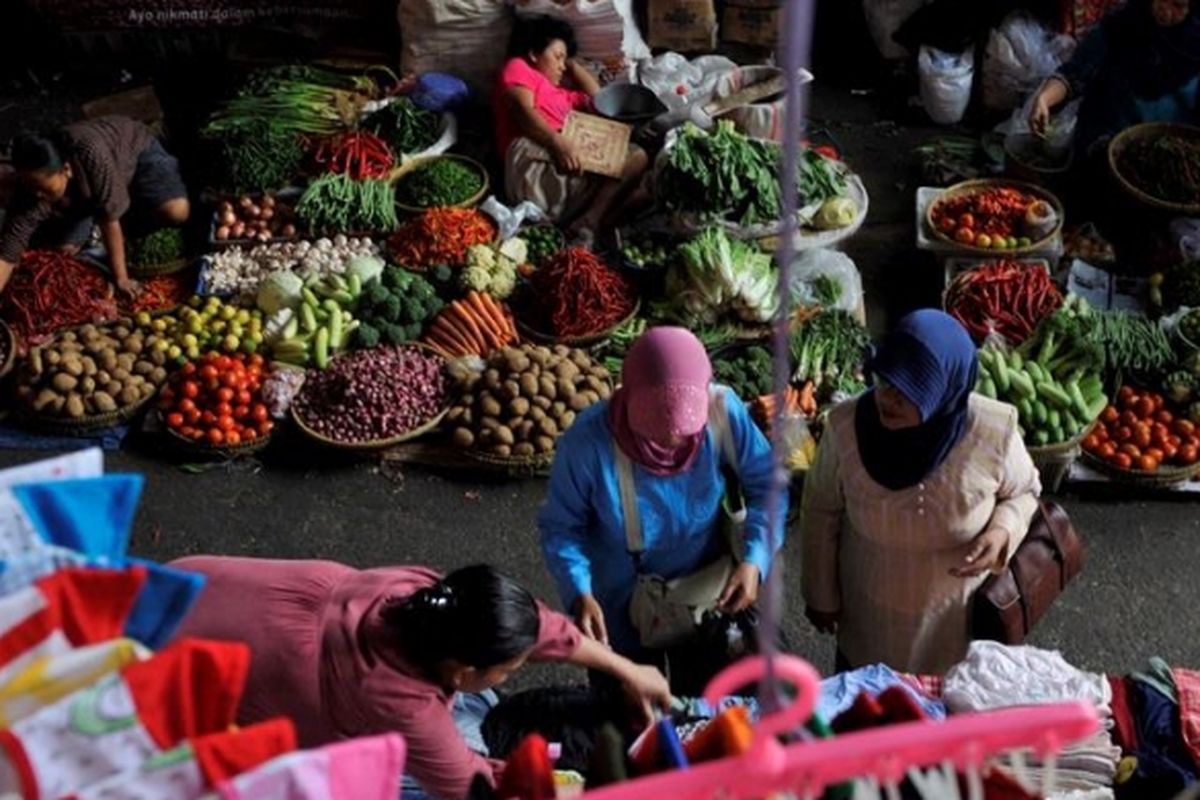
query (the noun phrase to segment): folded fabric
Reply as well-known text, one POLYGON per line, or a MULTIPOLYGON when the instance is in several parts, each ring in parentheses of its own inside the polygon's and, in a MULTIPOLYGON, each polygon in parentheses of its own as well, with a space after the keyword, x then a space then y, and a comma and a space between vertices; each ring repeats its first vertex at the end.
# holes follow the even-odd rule
POLYGON ((115 566, 106 560, 93 559, 75 551, 66 548, 44 544, 38 540, 25 552, 0 560, 0 597, 6 596, 31 586, 38 579, 49 576, 62 569, 73 567, 110 567, 115 566))
POLYGON ((940 721, 946 718, 946 708, 941 702, 925 695, 901 675, 886 665, 877 664, 833 676, 822 681, 820 697, 815 712, 821 719, 832 720, 851 707, 860 693, 865 691, 875 696, 894 686, 901 686, 921 708, 927 718, 940 721))
POLYGON ((6 683, 37 658, 62 654, 73 648, 119 638, 122 634, 131 608, 146 579, 146 569, 135 567, 121 570, 69 568, 38 580, 31 586, 0 599, 0 683, 6 683))
POLYGON ((1131 779, 1120 788, 1122 796, 1133 798, 1170 798, 1197 781, 1197 774, 1190 754, 1184 746, 1181 733, 1178 706, 1157 689, 1148 684, 1134 681, 1131 686, 1140 743, 1137 755, 1137 767, 1131 779))
POLYGON ((943 699, 952 712, 982 711, 1008 707, 1071 701, 1091 702, 1105 715, 1110 714, 1111 688, 1106 676, 1082 671, 1066 662, 1060 653, 1027 646, 1009 646, 990 641, 971 642, 966 658, 950 670, 946 677, 943 699))
POLYGON ((296 735, 293 723, 286 718, 277 718, 240 729, 201 736, 146 761, 136 769, 113 775, 71 795, 68 800, 195 800, 225 781, 252 770, 273 759, 296 750, 296 735))
POLYGON ((1110 675, 1109 680, 1111 691, 1111 710, 1114 724, 1113 731, 1114 742, 1126 753, 1137 751, 1138 746, 1137 729, 1130 697, 1130 689, 1127 679, 1110 675))
POLYGON ((0 470, 0 558, 8 558, 25 552, 38 542, 39 538, 21 504, 10 490, 14 485, 80 478, 96 477, 103 474, 103 454, 98 448, 87 449, 0 470))
POLYGON ((393 800, 399 796, 400 778, 404 767, 405 751, 404 741, 397 733, 354 739, 320 748, 281 756, 251 771, 220 784, 210 798, 224 800, 393 800))
POLYGON ((1134 680, 1146 684, 1157 690, 1173 702, 1178 703, 1179 699, 1170 666, 1160 657, 1155 656, 1150 658, 1145 669, 1140 672, 1134 672, 1129 676, 1134 680))
POLYGON ((1171 674, 1178 693, 1180 722, 1183 741, 1195 765, 1200 769, 1200 672, 1182 669, 1172 669, 1171 674))
POLYGON ((0 687, 0 727, 8 727, 66 696, 89 686, 101 678, 137 660, 148 658, 151 653, 134 641, 122 638, 82 647, 55 655, 38 655, 0 687))
POLYGON ((18 792, 25 798, 57 798, 77 792, 111 775, 139 768, 143 763, 189 739, 225 730, 232 725, 248 672, 250 653, 244 644, 183 639, 148 660, 134 663, 42 709, 0 733, 0 792, 18 792))
POLYGON ((138 503, 144 484, 142 475, 123 474, 100 477, 13 486, 12 492, 44 541, 80 552, 87 556, 119 559, 124 557, 138 503))
POLYGON ((131 558, 128 563, 144 567, 147 573, 147 581, 137 598, 127 620, 125 634, 153 649, 159 649, 168 643, 198 598, 206 582, 205 576, 143 559, 131 558))

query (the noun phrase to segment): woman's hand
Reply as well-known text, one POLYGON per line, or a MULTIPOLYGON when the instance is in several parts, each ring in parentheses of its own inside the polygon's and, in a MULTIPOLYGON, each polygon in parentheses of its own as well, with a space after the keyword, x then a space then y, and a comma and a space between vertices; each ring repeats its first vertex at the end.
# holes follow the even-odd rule
POLYGON ((594 596, 590 594, 583 594, 577 599, 573 609, 577 625, 586 636, 606 646, 609 645, 604 613, 594 596))
POLYGON ((961 566, 950 570, 951 575, 960 578, 973 578, 1000 566, 1009 540, 1008 532, 1000 528, 993 527, 986 530, 975 538, 961 566))
POLYGON ((825 634, 836 634, 840 618, 840 612, 824 612, 816 610, 810 606, 806 606, 805 615, 818 632, 825 634))
POLYGON ((69 256, 73 256, 77 254, 81 251, 82 247, 79 243, 64 243, 58 247, 60 253, 69 256))
POLYGON ((1038 92, 1033 101, 1028 120, 1031 131, 1038 137, 1044 138, 1051 114, 1051 108, 1046 96, 1047 92, 1043 89, 1038 92))
POLYGON ((629 668, 622 677, 624 690, 641 717, 638 721, 643 725, 648 725, 654 721, 654 708, 665 710, 669 708, 672 700, 668 681, 656 667, 631 663, 629 668))
POLYGON ((116 285, 119 292, 130 299, 136 298, 140 290, 140 285, 138 281, 128 277, 117 281, 116 285))
POLYGON ((557 164, 562 171, 569 174, 578 174, 583 172, 583 165, 577 146, 559 134, 556 138, 552 154, 557 164))
POLYGON ((742 562, 731 576, 718 602, 718 607, 727 614, 737 614, 751 607, 757 600, 761 577, 758 568, 749 562, 742 562))

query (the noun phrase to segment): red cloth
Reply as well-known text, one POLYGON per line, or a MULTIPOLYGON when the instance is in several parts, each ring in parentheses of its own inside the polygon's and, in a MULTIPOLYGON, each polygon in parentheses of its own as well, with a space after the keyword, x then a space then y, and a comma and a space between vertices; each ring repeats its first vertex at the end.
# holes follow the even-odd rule
POLYGON ((1123 753, 1133 753, 1139 749, 1139 741, 1137 724, 1130 695, 1130 689, 1127 679, 1119 676, 1109 676, 1108 680, 1112 689, 1112 697, 1111 706, 1114 723, 1113 737, 1114 743, 1121 747, 1123 753))
POLYGON ((534 107, 553 131, 560 132, 572 110, 589 108, 591 100, 587 93, 556 85, 523 58, 515 57, 507 62, 499 75, 494 95, 498 152, 503 160, 511 144, 522 135, 509 107, 508 90, 515 87, 527 88, 533 95, 534 107))
POLYGON ((278 756, 294 751, 297 745, 294 725, 287 718, 278 718, 244 728, 203 736, 193 741, 193 752, 207 784, 210 788, 255 768, 278 756))
MULTIPOLYGON (((253 654, 248 683, 238 717, 243 724, 283 715, 295 721, 300 746, 310 748, 346 738, 392 732, 404 735, 408 749, 406 770, 435 796, 464 797, 475 774, 483 772, 493 779, 503 766, 470 752, 458 731, 451 712, 453 695, 424 677, 405 656, 407 648, 420 646, 384 626, 379 616, 385 600, 405 598, 439 580, 440 574, 418 566, 359 570, 329 561, 289 561, 241 558, 195 557, 175 561, 172 566, 206 575, 206 587, 178 634, 245 642, 253 654)), ((542 606, 540 638, 532 656, 535 661, 566 661, 579 648, 580 632, 569 619, 542 606)))
POLYGON ((44 603, 41 609, 19 621, 0 634, 0 666, 8 664, 45 640, 56 631, 60 631, 72 646, 79 647, 117 638, 122 635, 127 617, 146 579, 146 570, 140 566, 121 570, 99 569, 63 569, 50 576, 37 580, 31 589, 15 593, 0 602, 20 603, 25 592, 35 591, 41 595, 44 603))
POLYGON ((1182 669, 1172 669, 1172 676, 1178 693, 1182 736, 1184 744, 1196 765, 1200 769, 1200 672, 1182 669))
POLYGON ((1060 27, 1062 32, 1080 38, 1084 37, 1107 14, 1124 6, 1126 0, 1062 0, 1060 27))
POLYGON ((507 800, 554 800, 556 793, 553 771, 546 740, 538 734, 530 734, 510 754, 508 765, 497 790, 497 797, 507 800))
POLYGON ((171 645, 148 660, 134 663, 124 668, 121 674, 135 702, 139 719, 161 749, 170 749, 183 740, 225 729, 232 723, 245 686, 250 660, 250 650, 242 643, 185 639, 171 645))

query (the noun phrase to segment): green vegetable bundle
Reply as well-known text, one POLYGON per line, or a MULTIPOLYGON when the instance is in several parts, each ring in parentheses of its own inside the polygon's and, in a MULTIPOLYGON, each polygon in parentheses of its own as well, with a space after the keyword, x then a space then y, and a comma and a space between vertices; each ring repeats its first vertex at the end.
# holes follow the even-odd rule
POLYGON ((1097 372, 1090 372, 1078 378, 1073 375, 1064 379, 1051 369, 1052 362, 1043 365, 1036 360, 1026 360, 1018 349, 1008 353, 989 347, 979 350, 980 372, 976 390, 988 397, 1006 402, 1017 407, 1023 439, 1030 446, 1044 446, 1065 443, 1078 436, 1101 414, 1108 402, 1104 393, 1102 381, 1097 372))
POLYGON ((396 198, 402 204, 410 207, 423 209, 458 205, 470 199, 483 189, 483 178, 475 168, 457 159, 447 158, 436 158, 414 169, 399 180, 396 190, 396 198))
POLYGON ((374 81, 364 76, 352 76, 312 67, 285 67, 261 70, 251 75, 239 93, 212 116, 203 131, 207 135, 259 128, 264 125, 275 131, 299 134, 330 135, 352 127, 363 105, 379 93, 374 81))
MULTIPOLYGON (((723 119, 711 135, 691 124, 685 125, 675 145, 667 154, 665 166, 656 177, 656 188, 660 200, 669 210, 696 213, 707 219, 723 219, 745 226, 774 223, 780 218, 782 206, 779 179, 782 152, 777 144, 749 138, 736 131, 732 122, 723 119)), ((818 204, 841 194, 845 188, 845 177, 840 168, 811 150, 804 150, 797 166, 797 186, 800 205, 818 204)))
POLYGON ((326 174, 314 179, 301 197, 296 207, 297 217, 314 233, 385 232, 394 231, 398 226, 393 189, 385 180, 356 181, 344 174, 326 174))
POLYGON ((756 398, 771 392, 773 385, 773 363, 770 351, 764 347, 755 345, 724 355, 720 355, 713 359, 713 374, 717 381, 730 387, 742 398, 756 398))
POLYGON ((698 325, 712 325, 731 316, 753 325, 770 322, 778 308, 776 289, 778 277, 771 256, 755 247, 729 237, 721 228, 706 229, 678 248, 678 256, 667 272, 665 289, 671 317, 691 327, 698 325))
POLYGON ((811 380, 821 395, 840 392, 851 394, 863 389, 863 367, 870 341, 869 332, 852 314, 841 310, 825 310, 815 316, 794 332, 791 338, 791 355, 796 367, 791 380, 798 385, 811 380))
POLYGON ((212 165, 214 186, 232 194, 253 194, 276 190, 290 185, 301 170, 305 154, 301 137, 292 131, 278 130, 263 123, 209 136, 208 159, 212 165))
POLYGON ((410 154, 422 152, 434 144, 439 138, 440 119, 437 114, 418 107, 409 98, 401 98, 365 118, 361 127, 378 135, 388 143, 394 152, 402 154, 410 154))
POLYGON ((140 239, 130 241, 127 246, 128 264, 135 268, 144 268, 162 265, 183 257, 185 250, 183 231, 179 228, 170 227, 160 229, 140 239))
POLYGON ((428 323, 444 306, 430 283, 420 276, 399 267, 388 266, 380 278, 366 285, 355 310, 355 316, 361 323, 355 333, 354 345, 361 348, 371 348, 381 343, 395 345, 419 339, 428 323))

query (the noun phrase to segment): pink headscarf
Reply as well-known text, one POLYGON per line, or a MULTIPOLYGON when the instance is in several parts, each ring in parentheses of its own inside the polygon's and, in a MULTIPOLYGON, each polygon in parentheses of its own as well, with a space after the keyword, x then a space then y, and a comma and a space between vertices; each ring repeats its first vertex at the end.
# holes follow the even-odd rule
POLYGON ((648 331, 631 347, 623 364, 622 385, 612 397, 609 410, 609 421, 616 443, 629 458, 655 475, 667 476, 679 473, 689 467, 700 449, 707 420, 712 367, 703 345, 691 332, 679 327, 657 327, 648 331), (673 448, 654 441, 667 436, 683 436, 683 442, 673 448))

